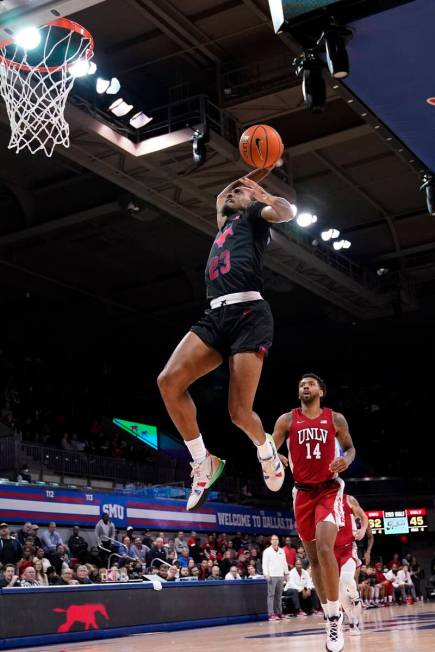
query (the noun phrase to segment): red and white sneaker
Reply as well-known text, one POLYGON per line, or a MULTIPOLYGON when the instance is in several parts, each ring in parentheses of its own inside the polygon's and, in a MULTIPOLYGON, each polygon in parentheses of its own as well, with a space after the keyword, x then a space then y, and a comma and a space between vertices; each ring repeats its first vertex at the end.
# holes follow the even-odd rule
POLYGON ((280 490, 283 484, 285 476, 285 472, 284 467, 279 457, 272 435, 266 433, 266 440, 269 441, 272 449, 272 457, 262 460, 257 452, 258 458, 262 467, 263 475, 264 480, 268 489, 275 492, 280 490))
POLYGON ((202 462, 198 463, 191 462, 192 469, 191 476, 193 478, 191 492, 186 505, 186 510, 191 511, 197 508, 205 502, 210 489, 219 478, 224 470, 226 462, 215 456, 207 452, 207 456, 202 462))
POLYGON ((269 616, 268 620, 271 621, 279 621, 280 619, 278 615, 274 614, 273 614, 269 616))

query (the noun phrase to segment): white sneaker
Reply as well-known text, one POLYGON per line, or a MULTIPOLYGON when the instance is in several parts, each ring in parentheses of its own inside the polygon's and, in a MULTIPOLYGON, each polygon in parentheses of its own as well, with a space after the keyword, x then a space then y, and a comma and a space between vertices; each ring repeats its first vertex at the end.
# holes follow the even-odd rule
POLYGON ((341 652, 344 646, 344 640, 342 628, 343 620, 343 613, 341 612, 339 616, 329 617, 328 622, 329 627, 328 628, 326 642, 326 648, 328 652, 341 652))
POLYGON ((272 449, 272 456, 264 460, 260 458, 260 457, 257 451, 258 458, 262 467, 263 475, 264 480, 268 489, 275 492, 280 490, 283 484, 285 476, 285 472, 284 467, 279 457, 272 435, 266 433, 266 440, 270 442, 272 449))
POLYGON ((359 622, 357 619, 353 619, 353 622, 350 623, 349 634, 351 636, 359 636, 361 635, 361 631, 359 626, 359 622))
POLYGON ((225 461, 207 452, 207 455, 203 462, 197 463, 191 462, 192 469, 191 476, 193 478, 191 492, 186 505, 186 510, 191 511, 197 508, 205 502, 209 491, 212 486, 218 479, 221 475, 225 466, 225 461))

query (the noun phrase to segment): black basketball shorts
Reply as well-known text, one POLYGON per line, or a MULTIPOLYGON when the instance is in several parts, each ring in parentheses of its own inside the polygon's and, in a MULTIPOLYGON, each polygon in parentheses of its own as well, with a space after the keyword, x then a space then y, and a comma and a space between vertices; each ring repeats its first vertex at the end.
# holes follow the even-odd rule
POLYGON ((268 351, 272 344, 273 338, 273 318, 269 304, 264 299, 255 301, 243 302, 206 310, 203 316, 190 330, 196 334, 207 344, 220 353, 225 358, 241 352, 257 352, 267 355, 268 351))

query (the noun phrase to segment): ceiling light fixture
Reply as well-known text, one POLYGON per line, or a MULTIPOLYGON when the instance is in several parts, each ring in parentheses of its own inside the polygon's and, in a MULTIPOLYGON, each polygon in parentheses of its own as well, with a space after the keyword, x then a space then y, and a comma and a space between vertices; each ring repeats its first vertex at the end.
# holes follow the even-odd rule
POLYGON ((340 236, 340 232, 339 230, 334 228, 329 229, 321 232, 321 236, 322 240, 326 242, 332 239, 336 239, 340 236))
POLYGON ((307 50, 299 57, 292 62, 297 76, 302 75, 302 89, 305 105, 312 113, 319 113, 323 112, 326 99, 326 85, 323 76, 323 72, 324 64, 318 55, 314 50, 307 50))
POLYGON ((347 240, 342 239, 342 240, 335 241, 333 244, 333 248, 337 251, 338 251, 342 249, 346 249, 350 248, 351 244, 351 242, 347 240))
POLYGON ((27 51, 32 50, 36 48, 40 45, 41 41, 41 35, 39 29, 36 27, 31 26, 31 27, 24 28, 16 33, 14 40, 17 45, 27 51))
POLYGON ((427 208, 430 215, 435 216, 435 180, 430 172, 424 172, 422 179, 422 184, 420 187, 420 191, 425 191, 426 197, 427 208))
POLYGON ((318 46, 323 42, 325 45, 327 65, 331 75, 335 79, 345 79, 349 74, 349 60, 346 48, 346 43, 352 35, 352 31, 346 27, 337 25, 332 17, 331 24, 322 34, 318 42, 318 46))
POLYGON ((142 111, 140 111, 133 115, 129 121, 129 124, 133 127, 137 129, 139 129, 145 126, 150 123, 153 119, 153 118, 147 115, 142 111))
POLYGON ((300 213, 296 219, 297 224, 302 228, 306 228, 317 222, 317 216, 308 212, 302 212, 304 213, 300 213))
POLYGON ((109 111, 111 111, 114 115, 118 117, 122 117, 126 115, 133 109, 133 105, 128 104, 123 98, 119 98, 113 102, 109 107, 109 111))

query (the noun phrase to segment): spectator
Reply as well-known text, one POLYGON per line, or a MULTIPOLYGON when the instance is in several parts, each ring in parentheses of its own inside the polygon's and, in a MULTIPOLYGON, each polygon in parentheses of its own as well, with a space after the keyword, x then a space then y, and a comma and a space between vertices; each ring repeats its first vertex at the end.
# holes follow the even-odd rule
POLYGON ((137 535, 134 533, 134 529, 133 526, 128 526, 126 529, 126 535, 129 536, 129 537, 132 542, 137 535))
POLYGON ((416 596, 415 589, 409 569, 408 565, 404 564, 401 570, 398 571, 397 576, 397 580, 399 584, 399 588, 401 593, 402 601, 406 603, 406 595, 411 596, 410 600, 416 601, 416 596))
POLYGON ((148 530, 144 533, 143 538, 143 542, 147 547, 151 548, 153 544, 153 540, 151 534, 152 533, 148 530))
POLYGON ((249 563, 255 566, 257 574, 262 575, 263 573, 261 559, 258 555, 258 552, 256 548, 252 548, 250 552, 250 556, 249 563))
POLYGON ((55 552, 58 545, 64 543, 60 535, 56 530, 56 522, 50 522, 47 530, 42 533, 41 538, 42 545, 48 557, 55 552))
POLYGON ((107 568, 99 568, 98 571, 98 576, 97 583, 104 583, 108 581, 108 572, 107 568))
POLYGON ((31 525, 32 529, 33 544, 36 549, 39 548, 43 548, 41 540, 38 535, 39 535, 39 526, 36 524, 31 525))
POLYGON ((399 568, 401 564, 400 557, 398 553, 394 553, 392 559, 388 562, 387 566, 390 571, 395 564, 397 568, 399 568))
POLYGON ((20 587, 34 587, 40 585, 38 580, 37 580, 35 568, 32 566, 28 566, 22 571, 20 579, 20 587))
POLYGON ((37 558, 35 558, 33 562, 36 574, 36 578, 39 584, 43 586, 48 586, 48 578, 44 570, 43 564, 41 560, 37 558))
POLYGON ((89 577, 92 582, 92 583, 96 583, 98 579, 98 569, 96 565, 88 563, 87 565, 89 577))
POLYGON ((66 451, 70 451, 74 450, 71 441, 70 443, 69 433, 65 432, 61 440, 60 445, 62 449, 66 451))
POLYGON ((134 559, 138 560, 143 564, 141 565, 146 565, 146 561, 148 556, 150 552, 150 549, 142 543, 142 538, 138 536, 134 539, 133 543, 128 550, 128 555, 134 559))
POLYGON ((197 539, 197 534, 195 531, 191 531, 190 537, 189 538, 187 542, 187 545, 188 547, 194 544, 196 544, 195 543, 197 539))
POLYGON ((50 566, 47 570, 46 572, 48 580, 49 586, 56 585, 57 585, 58 581, 59 581, 59 577, 54 568, 50 566))
POLYGON ((43 572, 47 574, 47 569, 51 566, 51 562, 45 557, 45 555, 44 551, 42 547, 40 547, 36 549, 36 553, 34 558, 33 560, 34 566, 36 561, 36 560, 40 560, 42 562, 43 568, 43 572))
POLYGON ((73 570, 68 567, 63 569, 61 573, 61 577, 57 579, 56 584, 61 586, 75 584, 73 570))
POLYGON ((225 580, 240 580, 242 579, 238 572, 237 566, 233 565, 230 568, 230 569, 226 575, 225 576, 225 580))
POLYGON ((15 566, 12 564, 6 564, 4 568, 3 576, 0 580, 0 588, 6 588, 15 586, 19 586, 18 576, 15 572, 15 566))
POLYGON ((180 566, 181 567, 179 568, 188 567, 190 561, 194 562, 193 558, 189 555, 189 548, 185 546, 182 550, 180 555, 178 559, 180 566))
POLYGON ((177 562, 177 555, 175 551, 176 550, 169 550, 167 553, 167 559, 168 563, 173 564, 176 560, 177 562))
POLYGON ((72 534, 68 541, 68 547, 72 558, 76 559, 82 564, 86 563, 87 558, 88 544, 84 538, 79 534, 80 530, 78 525, 74 525, 73 528, 72 534))
POLYGON ((206 559, 201 562, 199 570, 199 579, 202 580, 206 580, 208 577, 210 573, 208 566, 208 562, 206 559))
POLYGON ((279 547, 279 541, 278 536, 274 535, 271 538, 271 545, 264 550, 262 560, 263 572, 268 584, 268 610, 269 620, 280 620, 282 617, 282 604, 281 600, 283 591, 284 579, 288 578, 288 568, 285 555, 283 549, 279 547))
POLYGON ((161 564, 159 568, 158 569, 158 573, 157 573, 160 579, 162 579, 166 581, 168 573, 168 566, 165 564, 161 564))
POLYGON ((89 584, 93 584, 94 582, 90 579, 89 574, 89 570, 87 566, 83 564, 82 564, 77 567, 76 573, 78 582, 78 583, 82 585, 89 584))
POLYGON ((195 579, 199 580, 199 570, 196 566, 191 569, 191 577, 195 579))
POLYGON ((155 541, 154 541, 148 554, 147 563, 148 566, 154 566, 159 567, 161 562, 157 560, 167 561, 167 555, 166 550, 164 546, 164 541, 162 537, 156 537, 155 541), (155 559, 157 562, 153 563, 155 559))
POLYGON ((184 533, 185 532, 179 531, 177 537, 175 538, 174 545, 177 555, 181 555, 182 549, 188 546, 188 545, 185 540, 184 533))
POLYGON ((108 513, 104 513, 101 518, 97 523, 95 527, 95 534, 97 545, 107 549, 111 550, 112 546, 112 542, 115 538, 115 529, 114 525, 111 521, 108 513))
POLYGON ((378 561, 375 565, 376 580, 375 593, 375 602, 381 601, 385 603, 392 603, 393 597, 393 588, 391 583, 386 577, 382 569, 382 563, 378 561))
POLYGON ((247 579, 263 579, 263 575, 257 573, 256 567, 254 565, 250 564, 249 563, 247 570, 247 579))
POLYGON ((232 550, 227 550, 224 554, 224 556, 222 560, 219 565, 220 565, 221 572, 224 577, 229 572, 230 568, 233 564, 234 554, 232 550))
POLYGON ((17 481, 20 482, 26 482, 31 483, 31 474, 29 468, 27 464, 24 464, 20 469, 17 476, 17 481))
POLYGON ((288 566, 290 571, 295 565, 296 559, 296 554, 297 554, 296 550, 292 545, 291 538, 286 536, 285 540, 285 544, 283 548, 288 566))
POLYGON ((17 565, 17 570, 21 576, 22 572, 28 567, 33 567, 33 560, 35 553, 34 549, 31 545, 27 544, 23 547, 22 558, 17 565))
POLYGON ((178 569, 174 566, 172 566, 168 568, 168 570, 166 580, 169 581, 176 581, 178 578, 178 569))
POLYGON ((238 551, 241 545, 242 539, 242 533, 240 532, 236 532, 236 534, 232 539, 232 544, 234 547, 236 551, 238 551))
POLYGON ((302 568, 302 560, 297 559, 294 568, 290 571, 286 589, 294 589, 298 591, 299 601, 301 608, 307 615, 312 615, 314 608, 313 596, 314 588, 309 573, 302 568))
POLYGON ((307 569, 309 565, 309 561, 306 554, 305 550, 303 546, 299 546, 297 549, 297 553, 296 557, 302 561, 302 566, 305 571, 307 569))
POLYGON ((110 570, 107 575, 107 581, 110 582, 119 582, 120 580, 120 573, 119 568, 117 564, 113 564, 110 570))
POLYGON ((179 578, 179 580, 184 580, 190 577, 190 573, 187 567, 187 566, 185 567, 180 567, 179 578))
POLYGON ((0 524, 0 564, 4 566, 7 564, 12 564, 15 566, 22 557, 22 547, 18 540, 14 539, 10 536, 8 525, 4 522, 0 524))
POLYGON ((130 578, 129 577, 127 568, 125 566, 120 568, 120 576, 119 581, 122 582, 128 582, 130 578))
POLYGON ((222 580, 222 578, 219 566, 215 565, 213 566, 212 566, 210 574, 207 579, 210 580, 222 580))
POLYGON ((24 546, 28 537, 32 536, 33 532, 32 527, 32 523, 28 522, 26 522, 18 532, 16 537, 19 542, 22 546, 24 546))
POLYGON ((70 560, 67 551, 66 547, 62 543, 57 545, 55 553, 51 554, 50 558, 52 566, 54 567, 58 575, 61 575, 64 569, 70 568, 70 560))
MULTIPOLYGON (((192 542, 194 543, 189 543, 188 548, 190 557, 194 559, 195 563, 200 563, 202 560, 203 556, 202 549, 199 537, 195 537, 197 538, 192 542)), ((189 538, 189 542, 193 541, 189 538)))
POLYGON ((421 587, 421 581, 424 577, 424 572, 418 563, 416 557, 411 557, 411 562, 410 569, 412 580, 414 584, 415 588, 415 592, 418 599, 422 600, 423 598, 421 587))

